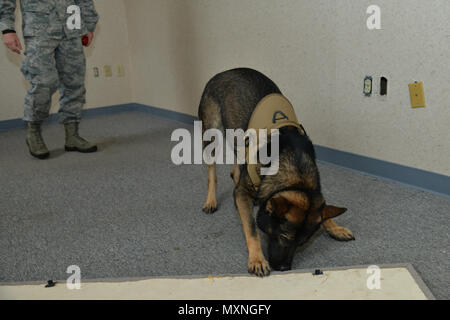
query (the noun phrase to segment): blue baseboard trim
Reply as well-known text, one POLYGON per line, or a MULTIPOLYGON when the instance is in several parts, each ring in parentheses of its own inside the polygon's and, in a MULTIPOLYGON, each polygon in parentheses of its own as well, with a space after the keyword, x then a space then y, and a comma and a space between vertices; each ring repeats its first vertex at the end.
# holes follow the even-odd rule
MULTIPOLYGON (((315 144, 315 148, 318 160, 342 167, 396 182, 403 184, 429 192, 445 196, 450 198, 450 177, 443 175, 397 164, 389 162, 321 146, 315 144)), ((129 103, 120 105, 87 109, 83 111, 83 117, 88 118, 127 112, 140 112, 168 119, 190 125, 198 118, 191 115, 178 112, 137 103, 129 103)), ((11 119, 13 120, 0 121, 0 132, 3 132, 15 129, 24 128, 24 122, 20 119, 11 119)), ((58 116, 52 113, 47 122, 53 123, 58 121, 58 116)))
MULTIPOLYGON (((82 118, 90 118, 99 116, 115 114, 133 111, 142 111, 143 107, 144 106, 132 103, 130 104, 126 104, 110 106, 87 109, 82 111, 82 118)), ((0 121, 0 132, 4 132, 16 129, 22 129, 26 127, 25 122, 21 119, 13 119, 7 120, 0 121)), ((44 124, 57 123, 59 119, 58 114, 51 114, 45 122, 44 124)))
POLYGON ((322 146, 315 145, 316 156, 318 160, 335 165, 390 180, 426 191, 450 197, 450 177, 443 175, 423 170, 368 157, 338 150, 322 146))
POLYGON ((198 120, 198 117, 174 111, 169 110, 141 104, 133 103, 135 104, 132 104, 136 110, 147 113, 153 115, 179 122, 192 125, 195 123, 193 122, 198 120))
MULTIPOLYGON (((125 104, 94 108, 83 110, 82 115, 83 118, 91 118, 105 115, 109 115, 127 112, 141 112, 183 123, 191 124, 199 118, 194 116, 160 108, 145 105, 137 103, 129 103, 125 104)), ((21 119, 13 119, 7 120, 0 121, 0 132, 4 132, 16 129, 21 129, 25 128, 25 122, 21 119)), ((44 124, 57 123, 59 118, 58 114, 51 114, 44 124)))

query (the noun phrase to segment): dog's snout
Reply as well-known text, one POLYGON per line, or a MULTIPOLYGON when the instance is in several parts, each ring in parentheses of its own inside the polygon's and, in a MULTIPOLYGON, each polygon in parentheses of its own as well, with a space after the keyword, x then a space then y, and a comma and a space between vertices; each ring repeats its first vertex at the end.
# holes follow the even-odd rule
POLYGON ((291 270, 293 258, 296 247, 294 243, 290 243, 287 247, 284 242, 281 245, 279 239, 271 239, 268 250, 269 254, 269 262, 272 268, 276 271, 286 271, 291 270))

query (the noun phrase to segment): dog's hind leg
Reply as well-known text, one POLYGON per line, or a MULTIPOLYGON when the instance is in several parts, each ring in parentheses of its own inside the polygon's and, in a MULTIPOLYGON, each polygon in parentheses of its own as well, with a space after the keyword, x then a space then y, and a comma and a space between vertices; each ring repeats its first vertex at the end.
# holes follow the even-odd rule
MULTIPOLYGON (((223 126, 219 106, 215 101, 216 100, 210 98, 208 94, 204 94, 201 100, 199 110, 199 118, 202 122, 203 126, 203 134, 209 129, 214 129, 223 130, 223 126)), ((211 214, 217 211, 218 206, 216 196, 217 183, 216 166, 217 165, 213 164, 208 166, 208 192, 206 201, 203 207, 203 211, 206 213, 211 214)), ((204 142, 203 149, 207 147, 210 142, 204 142)))
POLYGON ((355 240, 355 238, 350 230, 344 227, 339 226, 331 219, 327 219, 329 220, 324 221, 322 225, 328 234, 333 238, 340 241, 348 241, 355 240))
POLYGON ((203 211, 206 213, 211 214, 217 211, 217 203, 216 194, 217 184, 216 165, 214 164, 212 165, 208 165, 208 192, 206 201, 203 207, 203 211))
POLYGON ((249 255, 248 264, 248 272, 256 275, 260 277, 267 276, 270 274, 270 267, 262 252, 261 241, 253 215, 252 198, 241 191, 239 193, 239 186, 236 188, 234 193, 235 203, 240 216, 248 250, 249 255))

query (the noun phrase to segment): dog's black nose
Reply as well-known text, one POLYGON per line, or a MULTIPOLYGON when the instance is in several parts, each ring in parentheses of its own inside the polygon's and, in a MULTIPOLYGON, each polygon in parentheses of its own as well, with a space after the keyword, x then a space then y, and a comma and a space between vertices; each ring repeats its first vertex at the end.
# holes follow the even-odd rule
POLYGON ((279 265, 273 266, 273 269, 277 271, 281 271, 282 272, 291 270, 291 266, 287 264, 283 264, 279 265))
POLYGON ((289 265, 281 265, 279 271, 283 271, 282 272, 291 270, 291 266, 289 265))

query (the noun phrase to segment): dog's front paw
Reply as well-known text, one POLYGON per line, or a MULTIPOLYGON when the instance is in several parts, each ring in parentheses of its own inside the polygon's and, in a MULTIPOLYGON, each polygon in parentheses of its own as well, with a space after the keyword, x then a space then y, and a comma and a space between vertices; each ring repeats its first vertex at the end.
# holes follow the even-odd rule
POLYGON ((207 201, 204 205, 202 211, 208 214, 212 214, 217 211, 218 207, 217 205, 217 201, 207 201))
POLYGON ((330 236, 339 241, 348 241, 355 240, 355 238, 352 232, 348 229, 344 227, 335 227, 329 232, 330 236))
POLYGON ((271 271, 269 263, 263 258, 259 258, 257 259, 249 259, 248 266, 248 271, 250 274, 254 274, 259 277, 262 277, 270 275, 270 271, 271 271))

